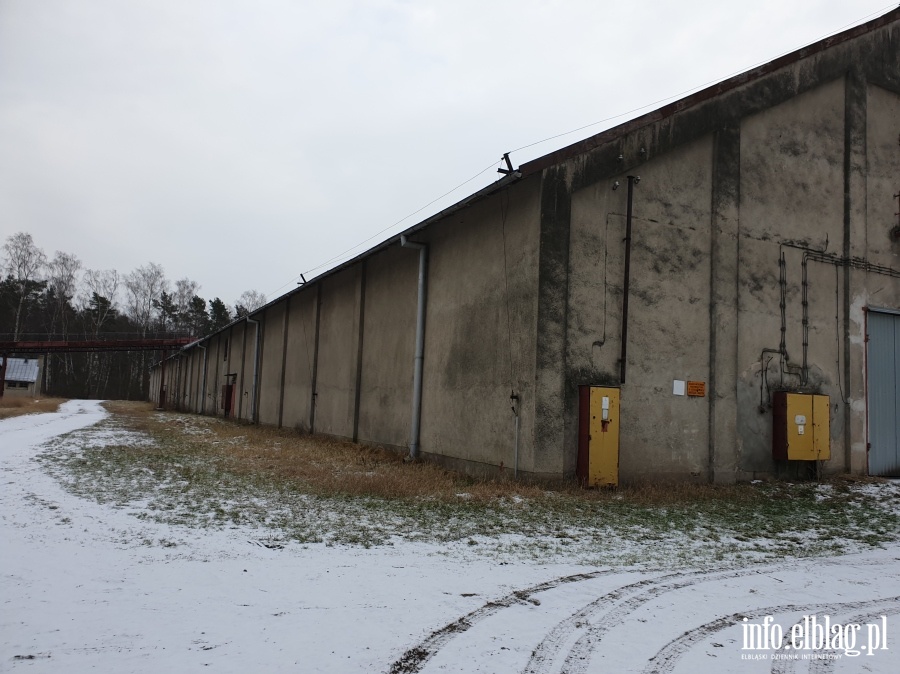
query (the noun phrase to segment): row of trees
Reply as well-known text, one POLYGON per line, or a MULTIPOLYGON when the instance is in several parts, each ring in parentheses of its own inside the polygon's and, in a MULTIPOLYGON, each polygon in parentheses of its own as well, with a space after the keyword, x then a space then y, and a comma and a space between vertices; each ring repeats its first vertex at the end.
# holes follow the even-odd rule
MULTIPOLYGON (((200 285, 187 277, 171 283, 161 265, 151 262, 123 275, 113 269, 86 269, 75 255, 57 250, 51 259, 35 242, 30 234, 21 232, 8 237, 3 245, 0 260, 0 340, 103 339, 150 337, 199 337, 219 329, 236 318, 246 315, 265 303, 265 296, 254 290, 244 292, 230 308, 218 297, 208 300, 199 295, 200 285)), ((45 393, 67 397, 146 399, 151 356, 144 352, 52 354, 46 359, 44 370, 45 393)))

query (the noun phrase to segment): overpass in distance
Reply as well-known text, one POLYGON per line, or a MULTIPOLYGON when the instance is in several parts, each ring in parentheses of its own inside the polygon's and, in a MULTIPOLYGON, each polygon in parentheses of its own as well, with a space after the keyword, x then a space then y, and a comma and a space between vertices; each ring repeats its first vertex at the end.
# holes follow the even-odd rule
POLYGON ((5 387, 7 359, 11 354, 22 355, 43 355, 53 353, 103 352, 143 351, 162 351, 165 357, 168 351, 181 348, 195 341, 196 337, 177 337, 170 334, 163 336, 158 334, 141 336, 131 333, 107 333, 103 335, 23 335, 30 339, 0 340, 0 356, 3 360, 0 364, 0 398, 5 387))

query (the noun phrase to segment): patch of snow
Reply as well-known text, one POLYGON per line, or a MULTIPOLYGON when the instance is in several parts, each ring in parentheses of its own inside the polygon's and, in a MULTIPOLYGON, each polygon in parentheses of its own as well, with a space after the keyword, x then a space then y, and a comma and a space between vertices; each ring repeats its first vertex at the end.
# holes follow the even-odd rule
MULTIPOLYGON (((742 615, 757 623, 769 615, 786 630, 810 613, 831 616, 832 622, 885 620, 891 635, 888 649, 854 657, 838 650, 835 671, 895 672, 900 580, 900 546, 841 557, 739 567, 635 570, 618 564, 586 565, 483 553, 484 547, 515 549, 522 536, 471 537, 457 543, 420 543, 396 538, 392 544, 372 548, 296 543, 258 527, 190 528, 141 519, 140 500, 120 509, 69 494, 36 459, 42 445, 55 438, 69 451, 79 451, 78 443, 59 436, 102 421, 107 415, 97 402, 70 401, 56 413, 0 421, 0 670, 38 672, 136 672, 185 671, 242 672, 386 672, 401 660, 409 665, 395 671, 454 672, 660 671, 704 674, 769 671, 781 649, 743 650, 742 615), (741 659, 748 654, 768 657, 766 661, 741 659)), ((617 555, 641 557, 644 543, 618 540, 617 555)), ((133 443, 134 437, 106 431, 92 436, 91 442, 133 443)), ((686 533, 673 531, 670 547, 659 543, 661 553, 684 550, 686 533)), ((230 506, 264 508, 265 500, 236 497, 230 506)), ((774 543, 757 539, 747 544, 748 559, 774 543)), ((566 538, 578 533, 564 527, 558 532, 566 538)))

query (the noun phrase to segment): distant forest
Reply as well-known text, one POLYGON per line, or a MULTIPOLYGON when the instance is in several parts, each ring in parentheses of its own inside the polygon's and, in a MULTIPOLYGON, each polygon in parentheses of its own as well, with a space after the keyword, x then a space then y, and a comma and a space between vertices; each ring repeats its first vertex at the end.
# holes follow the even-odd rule
MULTIPOLYGON (((58 251, 51 258, 35 244, 30 234, 20 232, 8 237, 3 245, 0 260, 0 341, 93 340, 175 337, 201 337, 254 310, 265 303, 265 296, 255 291, 246 291, 230 307, 218 297, 208 300, 199 295, 199 284, 185 277, 171 283, 161 265, 151 262, 124 274, 114 269, 84 269, 76 255, 58 251)), ((44 394, 63 397, 105 399, 147 399, 150 365, 162 358, 159 352, 99 352, 48 354, 42 374, 44 394)))

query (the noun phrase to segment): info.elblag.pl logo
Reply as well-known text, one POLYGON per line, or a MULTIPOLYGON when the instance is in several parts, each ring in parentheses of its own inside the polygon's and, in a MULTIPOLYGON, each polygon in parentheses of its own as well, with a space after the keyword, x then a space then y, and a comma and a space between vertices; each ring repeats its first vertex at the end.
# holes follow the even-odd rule
POLYGON ((883 615, 877 617, 874 622, 843 624, 831 621, 831 616, 804 615, 802 620, 794 624, 786 633, 771 615, 765 616, 761 622, 751 622, 745 617, 742 622, 743 640, 742 651, 776 651, 771 656, 767 653, 742 653, 742 659, 835 659, 843 656, 856 657, 863 654, 871 657, 877 651, 888 650, 888 630, 887 617, 883 615))

